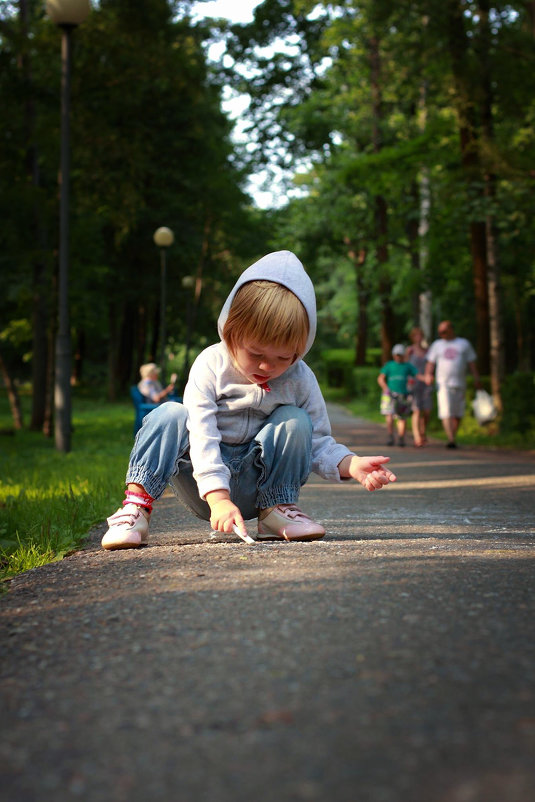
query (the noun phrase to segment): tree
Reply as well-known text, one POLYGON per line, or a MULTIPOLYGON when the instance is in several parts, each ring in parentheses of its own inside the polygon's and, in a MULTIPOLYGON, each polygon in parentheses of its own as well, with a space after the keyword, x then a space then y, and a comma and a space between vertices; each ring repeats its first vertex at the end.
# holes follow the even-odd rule
MULTIPOLYGON (((104 382, 102 367, 108 363, 109 396, 122 393, 157 342, 159 290, 157 253, 151 236, 162 223, 174 229, 176 240, 169 271, 170 339, 179 342, 188 336, 185 307, 177 309, 176 299, 183 299, 182 277, 197 273, 196 308, 203 300, 199 290, 220 276, 223 281, 235 260, 222 255, 232 246, 244 247, 245 239, 236 234, 242 227, 252 235, 256 225, 250 225, 249 200, 241 189, 245 176, 242 159, 230 139, 231 125, 221 110, 222 79, 207 65, 203 44, 212 31, 204 24, 193 25, 185 14, 190 4, 152 0, 142 3, 102 1, 76 33, 72 79, 71 267, 70 296, 72 333, 76 351, 73 380, 104 382)), ((42 420, 43 398, 48 398, 46 356, 55 323, 54 280, 54 246, 57 223, 57 172, 59 161, 59 95, 60 65, 57 28, 44 18, 41 5, 22 0, 20 15, 14 6, 3 3, 0 31, 0 100, 6 115, 0 156, 3 220, 0 257, 10 288, 0 301, 6 323, 21 322, 16 331, 30 331, 30 301, 34 295, 34 343, 26 342, 34 373, 34 406, 42 420)), ((4 364, 27 378, 20 337, 4 364)), ((196 323, 199 336, 213 324, 215 314, 207 297, 206 315, 199 312, 196 323)))
MULTIPOLYGON (((231 53, 246 59, 253 77, 238 84, 251 93, 254 122, 261 133, 276 121, 276 146, 285 146, 286 161, 308 158, 309 180, 299 177, 300 187, 308 186, 316 198, 324 192, 331 198, 329 171, 338 177, 340 195, 345 189, 368 196, 375 210, 376 228, 365 235, 365 253, 375 252, 374 266, 385 284, 377 290, 388 301, 403 288, 426 296, 434 292, 434 316, 455 316, 457 327, 476 340, 481 370, 487 372, 490 364, 493 389, 498 398, 507 328, 499 320, 523 295, 511 295, 512 282, 507 276, 502 284, 510 298, 504 304, 499 265, 515 265, 504 249, 515 230, 515 246, 531 241, 531 223, 520 233, 510 217, 513 199, 521 197, 530 180, 529 159, 534 157, 533 4, 521 3, 500 7, 483 0, 471 2, 424 0, 418 3, 352 2, 329 4, 268 0, 255 9, 255 22, 236 31, 231 53), (279 50, 268 66, 262 53, 255 62, 255 48, 270 44, 279 50), (425 125, 421 124, 422 92, 425 96, 425 125), (339 171, 341 153, 347 168, 339 171), (492 333, 492 360, 488 359, 492 333), (292 49, 281 45, 291 39, 292 49)), ((345 236, 354 254, 364 239, 349 216, 345 218, 345 236)), ((387 350, 388 330, 399 336, 400 319, 387 322, 383 306, 383 349, 387 350)), ((522 275, 533 277, 533 258, 522 275)), ((399 314, 406 314, 406 303, 396 303, 399 314)), ((512 267, 522 286, 519 267, 512 267)), ((519 348, 527 348, 519 333, 519 348)), ((428 312, 426 328, 432 331, 428 312)))

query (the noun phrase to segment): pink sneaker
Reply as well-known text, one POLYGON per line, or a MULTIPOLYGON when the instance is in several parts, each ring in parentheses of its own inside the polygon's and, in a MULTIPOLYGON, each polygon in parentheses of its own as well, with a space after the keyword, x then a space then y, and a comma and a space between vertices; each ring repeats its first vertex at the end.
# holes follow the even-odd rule
POLYGON ((109 550, 127 548, 135 548, 148 543, 149 515, 147 511, 133 503, 129 503, 123 507, 119 508, 116 513, 107 519, 109 527, 101 542, 102 547, 109 550))
POLYGON ((281 504, 276 506, 266 517, 258 521, 258 540, 310 541, 322 538, 325 534, 325 529, 319 524, 315 522, 298 508, 295 504, 281 504))

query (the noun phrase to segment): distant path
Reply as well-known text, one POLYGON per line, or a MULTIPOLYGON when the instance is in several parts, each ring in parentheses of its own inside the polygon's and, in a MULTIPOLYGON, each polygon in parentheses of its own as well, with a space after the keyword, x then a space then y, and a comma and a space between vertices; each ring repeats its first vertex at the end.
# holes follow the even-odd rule
POLYGON ((532 802, 535 798, 534 489, 534 455, 468 450, 448 451, 441 442, 424 449, 384 447, 385 428, 354 418, 337 407, 330 407, 335 434, 361 454, 388 453, 400 481, 385 490, 370 494, 354 483, 330 484, 313 475, 302 492, 302 507, 326 524, 327 538, 312 544, 260 544, 248 547, 229 536, 210 537, 210 531, 167 494, 155 507, 150 547, 141 550, 107 553, 98 548, 103 527, 92 533, 85 548, 61 562, 31 571, 11 582, 11 591, 0 599, 0 802, 301 802, 532 802))

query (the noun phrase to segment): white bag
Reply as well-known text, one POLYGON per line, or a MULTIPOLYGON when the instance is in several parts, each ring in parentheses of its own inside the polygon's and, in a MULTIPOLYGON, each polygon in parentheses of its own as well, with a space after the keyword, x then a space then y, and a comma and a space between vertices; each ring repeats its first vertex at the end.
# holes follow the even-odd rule
POLYGON ((495 419, 497 415, 497 409, 491 396, 484 390, 477 390, 475 398, 472 402, 473 413, 480 425, 488 423, 495 419))

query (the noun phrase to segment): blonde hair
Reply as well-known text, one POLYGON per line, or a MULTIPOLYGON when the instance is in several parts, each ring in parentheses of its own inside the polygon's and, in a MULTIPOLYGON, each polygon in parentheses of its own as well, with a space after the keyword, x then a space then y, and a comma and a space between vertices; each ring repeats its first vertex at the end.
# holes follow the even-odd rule
POLYGON ((154 363, 148 363, 141 365, 139 371, 142 379, 146 378, 153 372, 160 373, 160 368, 154 363))
POLYGON ((282 285, 271 281, 259 280, 245 283, 237 292, 232 302, 227 319, 223 328, 223 337, 232 355, 243 341, 254 341, 259 344, 268 344, 284 348, 294 348, 296 357, 300 356, 305 352, 309 331, 309 321, 305 308, 295 294, 282 285))

